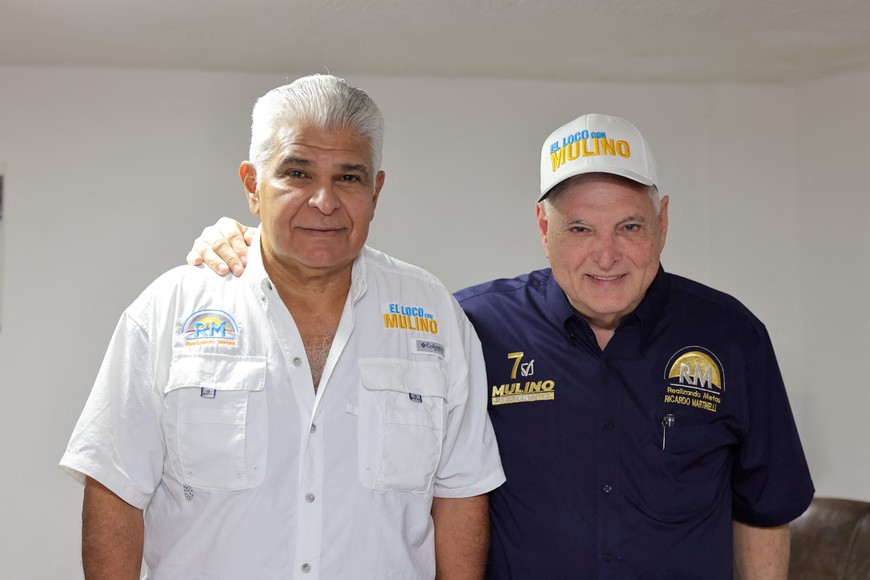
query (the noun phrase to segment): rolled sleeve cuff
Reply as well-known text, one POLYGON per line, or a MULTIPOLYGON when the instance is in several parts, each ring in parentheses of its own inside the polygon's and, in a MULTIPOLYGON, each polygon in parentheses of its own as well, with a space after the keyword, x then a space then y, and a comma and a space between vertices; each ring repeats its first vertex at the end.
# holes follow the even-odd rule
POLYGON ((129 479, 119 472, 98 464, 86 456, 79 455, 71 452, 66 452, 59 463, 59 466, 72 477, 81 483, 85 484, 85 478, 89 477, 99 482, 114 493, 124 501, 140 510, 144 510, 150 501, 152 495, 141 492, 129 479))

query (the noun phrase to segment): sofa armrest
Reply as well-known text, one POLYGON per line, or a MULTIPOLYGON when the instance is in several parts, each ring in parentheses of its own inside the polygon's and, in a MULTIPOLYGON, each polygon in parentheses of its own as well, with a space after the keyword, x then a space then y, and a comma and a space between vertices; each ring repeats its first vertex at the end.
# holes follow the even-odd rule
POLYGON ((870 502, 829 498, 815 498, 805 513, 791 524, 791 541, 789 580, 817 580, 823 578, 832 580, 870 578, 870 502))

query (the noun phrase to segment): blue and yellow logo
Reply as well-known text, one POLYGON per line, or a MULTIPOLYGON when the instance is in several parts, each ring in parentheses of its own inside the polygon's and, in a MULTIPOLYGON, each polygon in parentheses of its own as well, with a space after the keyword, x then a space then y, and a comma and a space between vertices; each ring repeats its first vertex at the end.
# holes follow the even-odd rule
POLYGON ((236 346, 238 339, 238 327, 232 316, 222 310, 211 310, 205 309, 194 312, 183 322, 181 334, 185 346, 213 345, 226 346, 236 346))
POLYGON ((606 132, 591 132, 587 130, 583 130, 562 137, 561 142, 557 140, 550 145, 550 150, 552 169, 553 173, 567 162, 574 161, 580 158, 596 156, 608 156, 619 157, 627 159, 631 157, 631 150, 630 145, 627 141, 620 139, 608 138, 606 132))
POLYGON ((383 315, 384 327, 388 329, 393 329, 417 331, 438 335, 439 327, 438 322, 434 314, 426 310, 424 307, 403 305, 396 303, 390 303, 383 306, 383 315))

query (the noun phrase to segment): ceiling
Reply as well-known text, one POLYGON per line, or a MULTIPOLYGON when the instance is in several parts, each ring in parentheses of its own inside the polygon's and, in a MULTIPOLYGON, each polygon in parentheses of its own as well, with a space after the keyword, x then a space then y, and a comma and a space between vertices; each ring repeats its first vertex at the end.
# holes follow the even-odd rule
POLYGON ((0 0, 0 64, 167 68, 289 73, 330 71, 336 74, 513 78, 560 80, 672 82, 797 82, 870 67, 870 0, 0 0))

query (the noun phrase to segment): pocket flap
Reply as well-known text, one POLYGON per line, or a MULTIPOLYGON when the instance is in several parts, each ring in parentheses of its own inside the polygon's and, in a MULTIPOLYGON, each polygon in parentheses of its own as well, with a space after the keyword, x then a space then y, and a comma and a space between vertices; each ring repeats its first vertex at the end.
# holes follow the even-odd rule
POLYGON ((380 391, 387 390, 433 397, 447 398, 447 389, 439 363, 433 362, 417 361, 413 362, 401 359, 379 358, 368 358, 358 360, 361 381, 365 389, 373 391, 380 391))
POLYGON ((174 355, 169 371, 168 382, 163 392, 168 393, 174 390, 187 387, 210 388, 219 391, 260 391, 264 389, 267 364, 266 357, 254 356, 236 356, 211 353, 174 355))

